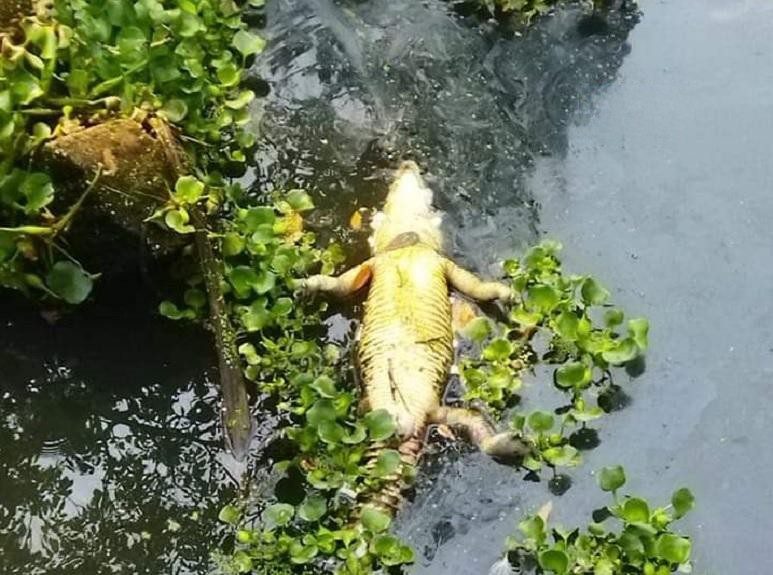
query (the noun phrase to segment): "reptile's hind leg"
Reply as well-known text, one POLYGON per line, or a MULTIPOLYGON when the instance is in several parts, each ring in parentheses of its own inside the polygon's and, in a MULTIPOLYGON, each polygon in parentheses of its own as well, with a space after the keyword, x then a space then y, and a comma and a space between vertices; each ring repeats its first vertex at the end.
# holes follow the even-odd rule
POLYGON ((443 424, 464 429, 470 440, 485 453, 493 457, 507 459, 527 455, 530 451, 530 447, 511 432, 497 432, 481 413, 470 409, 442 406, 434 410, 429 418, 432 424, 443 424))

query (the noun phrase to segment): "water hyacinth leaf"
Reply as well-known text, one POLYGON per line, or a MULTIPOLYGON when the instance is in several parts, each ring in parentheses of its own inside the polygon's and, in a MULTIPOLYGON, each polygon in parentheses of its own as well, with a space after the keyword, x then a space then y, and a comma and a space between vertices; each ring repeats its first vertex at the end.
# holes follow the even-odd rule
POLYGON ((188 115, 188 106, 184 100, 174 98, 165 102, 163 107, 160 109, 160 113, 168 120, 173 123, 179 123, 188 115))
POLYGON ((236 293, 237 297, 246 297, 251 293, 253 286, 258 282, 258 275, 250 266, 238 266, 231 269, 228 273, 228 280, 236 293))
POLYGON ((188 225, 190 218, 188 213, 185 209, 181 208, 179 209, 172 209, 166 212, 164 219, 166 226, 170 229, 181 234, 187 234, 195 232, 195 227, 188 225))
POLYGON ((488 337, 491 332, 491 325, 489 320, 484 317, 479 317, 472 320, 461 330, 461 334, 466 338, 476 343, 480 344, 488 337))
POLYGON ((626 521, 631 523, 638 522, 647 522, 650 518, 649 508, 647 502, 639 498, 630 498, 625 501, 622 507, 621 517, 626 521))
POLYGON ((246 232, 254 232, 262 225, 273 225, 276 219, 276 215, 273 209, 269 207, 254 207, 242 212, 241 216, 246 232))
POLYGON ((277 503, 268 507, 263 513, 263 520, 271 527, 280 527, 289 523, 292 519, 295 513, 295 508, 291 505, 283 503, 277 503))
POLYGON ((509 316, 512 321, 524 327, 530 327, 538 325, 543 320, 543 315, 537 312, 531 313, 519 307, 516 307, 511 311, 509 316))
POLYGON ((22 209, 28 214, 36 213, 53 201, 54 197, 54 187, 50 177, 46 174, 39 172, 33 172, 25 176, 22 181, 19 190, 24 199, 22 209))
POLYGON ((187 305, 192 308, 196 309, 200 309, 204 307, 207 303, 206 294, 201 290, 197 288, 190 288, 184 292, 184 300, 187 305))
POLYGON ((380 452, 373 468, 373 474, 375 477, 384 478, 394 474, 399 470, 401 463, 400 455, 396 450, 388 449, 380 452))
POLYGON ((243 253, 246 243, 245 239, 240 234, 233 232, 227 232, 222 239, 222 252, 224 256, 231 257, 243 253))
POLYGON ((323 398, 333 398, 336 394, 336 388, 333 379, 326 375, 322 375, 317 378, 314 381, 310 386, 313 389, 323 398))
POLYGON ((334 422, 336 418, 336 410, 333 402, 329 399, 321 399, 316 401, 312 407, 306 413, 307 422, 313 426, 318 426, 324 422, 334 422))
POLYGON ((574 447, 570 445, 563 445, 561 446, 551 447, 542 451, 542 455, 546 462, 553 466, 576 466, 580 461, 578 450, 574 447))
POLYGON ((224 506, 219 513, 218 518, 221 522, 229 524, 236 524, 241 517, 241 512, 236 506, 228 504, 224 506))
POLYGON ((315 207, 310 196, 306 191, 299 189, 294 189, 289 191, 285 199, 292 209, 297 212, 302 212, 311 210, 315 207))
POLYGON ((331 421, 323 421, 318 425, 317 432, 319 439, 330 445, 335 445, 341 443, 343 438, 346 434, 344 427, 338 423, 331 421))
POLYGON ((695 499, 691 491, 686 488, 681 488, 672 494, 671 502, 675 512, 675 517, 678 519, 682 517, 690 511, 694 507, 695 499))
POLYGON ((205 187, 204 183, 192 176, 182 176, 177 181, 175 185, 175 191, 173 195, 175 201, 181 204, 192 204, 198 201, 203 195, 205 187))
POLYGON ((264 294, 270 291, 275 287, 276 281, 276 276, 272 272, 260 270, 256 275, 255 280, 252 286, 256 293, 260 295, 264 294))
POLYGON ((354 445, 363 442, 367 436, 367 432, 365 426, 358 422, 354 427, 351 432, 345 434, 341 441, 343 443, 349 445, 354 445))
POLYGON ((592 372, 589 366, 582 362, 569 362, 556 369, 555 374, 555 381, 558 386, 564 388, 584 388, 591 382, 592 376, 592 372))
POLYGON ((309 522, 313 522, 317 521, 324 516, 327 510, 327 502, 325 498, 317 495, 313 495, 307 497, 298 508, 298 517, 304 521, 309 522))
POLYGON ((266 299, 260 298, 248 306, 240 317, 243 325, 249 332, 253 332, 261 330, 271 323, 272 319, 270 312, 266 309, 266 299))
POLYGON ((380 533, 388 529, 391 523, 391 519, 389 515, 375 507, 368 505, 363 508, 361 515, 361 522, 365 528, 374 533, 380 533))
POLYGON ((630 338, 625 338, 625 339, 617 341, 613 349, 601 352, 603 359, 613 365, 621 365, 636 358, 639 354, 639 349, 634 340, 630 338))
POLYGON ((193 310, 187 309, 180 309, 177 305, 172 302, 164 300, 159 305, 158 310, 161 315, 171 320, 190 319, 194 319, 195 317, 193 310))
POLYGON ((69 261, 61 261, 54 264, 46 276, 46 284, 51 291, 67 303, 75 305, 82 303, 88 296, 91 292, 93 287, 93 278, 79 266, 69 261))
POLYGON ((224 104, 227 107, 234 110, 239 110, 244 108, 249 105, 249 103, 253 101, 255 97, 255 95, 252 91, 248 90, 243 90, 234 98, 225 101, 224 104))
POLYGON ((618 465, 619 466, 611 466, 602 468, 598 475, 598 484, 603 491, 612 492, 616 491, 625 484, 626 480, 625 472, 623 467, 618 465))
POLYGON ((567 573, 569 565, 569 557, 563 550, 557 549, 549 549, 539 554, 539 564, 541 568, 549 572, 559 575, 563 575, 567 573))
POLYGON ((533 411, 528 417, 526 421, 528 426, 533 430, 539 433, 549 431, 554 425, 554 417, 552 413, 544 411, 533 411))
POLYGON ((252 572, 253 568, 253 563, 251 557, 244 551, 240 550, 234 554, 232 561, 234 567, 238 573, 248 573, 252 572))
POLYGON ((368 430, 371 440, 376 441, 382 441, 392 436, 396 430, 396 424, 391 414, 384 409, 368 412, 364 418, 364 423, 368 430))
POLYGON ((606 311, 604 315, 604 320, 605 324, 609 327, 614 327, 622 323, 624 318, 624 314, 622 310, 615 308, 606 311))
POLYGON ((649 321, 644 318, 635 318, 628 321, 628 328, 630 336, 636 344, 640 351, 646 351, 648 344, 649 321))
POLYGON ((660 535, 657 539, 655 547, 657 556, 662 558, 672 563, 679 564, 686 563, 689 559, 691 551, 691 543, 689 539, 670 533, 660 535))
POLYGON ((580 290, 583 301, 586 305, 601 305, 606 302, 609 296, 609 292, 596 280, 588 276, 582 283, 580 290))
POLYGON ((545 531, 545 521, 538 515, 534 515, 520 522, 518 526, 519 530, 528 538, 533 540, 538 544, 542 542, 546 536, 545 531))
POLYGON ((483 358, 490 361, 503 361, 508 359, 512 354, 514 350, 511 342, 505 339, 500 338, 492 341, 483 351, 483 358))
POLYGON ((410 563, 414 562, 414 552, 410 547, 404 544, 397 538, 391 535, 380 535, 373 540, 372 547, 373 552, 377 555, 381 563, 386 566, 392 566, 410 563))
POLYGON ((239 30, 234 36, 233 41, 233 45, 244 57, 261 53, 265 48, 266 43, 264 39, 245 30, 239 30))
POLYGON ((561 299, 559 292, 553 286, 538 284, 527 288, 527 301, 532 308, 540 312, 545 313, 552 311, 561 299))
POLYGON ((309 544, 305 545, 294 540, 289 549, 291 562, 295 564, 305 564, 311 561, 319 553, 319 548, 314 544, 309 544))

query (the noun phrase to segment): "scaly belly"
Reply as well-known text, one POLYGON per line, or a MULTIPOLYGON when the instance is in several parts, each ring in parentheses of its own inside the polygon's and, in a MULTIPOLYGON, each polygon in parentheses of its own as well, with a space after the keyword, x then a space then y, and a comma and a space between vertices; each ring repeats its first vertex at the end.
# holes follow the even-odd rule
POLYGON ((375 269, 366 305, 358 351, 361 378, 364 390, 364 402, 369 410, 385 409, 395 417, 401 437, 410 437, 424 428, 429 415, 439 404, 453 358, 451 312, 446 281, 442 268, 432 258, 415 260, 394 258, 386 262, 380 262, 375 269))

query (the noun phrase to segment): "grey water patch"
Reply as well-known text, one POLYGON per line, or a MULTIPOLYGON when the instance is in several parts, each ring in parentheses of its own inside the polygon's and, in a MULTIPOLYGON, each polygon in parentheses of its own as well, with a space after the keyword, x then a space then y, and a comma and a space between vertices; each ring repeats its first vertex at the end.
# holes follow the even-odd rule
POLYGON ((210 550, 222 536, 216 519, 220 506, 232 496, 237 483, 222 452, 217 389, 207 374, 214 361, 207 336, 197 330, 183 329, 153 314, 155 300, 144 293, 138 284, 126 281, 117 302, 104 297, 72 317, 61 318, 52 326, 39 317, 33 306, 6 294, 0 305, 0 476, 0 572, 10 575, 103 574, 121 572, 182 575, 207 572, 210 550))

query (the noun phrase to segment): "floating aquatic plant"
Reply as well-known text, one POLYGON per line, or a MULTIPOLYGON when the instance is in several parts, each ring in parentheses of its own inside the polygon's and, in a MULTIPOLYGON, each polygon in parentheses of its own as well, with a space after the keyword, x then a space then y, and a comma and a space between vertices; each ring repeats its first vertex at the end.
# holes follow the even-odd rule
POLYGON ((644 575, 665 575, 677 571, 688 574, 693 569, 690 562, 692 545, 690 538, 672 530, 672 523, 687 514, 694 507, 694 497, 688 488, 681 488, 674 492, 669 505, 655 508, 643 498, 630 495, 620 496, 619 492, 626 482, 625 470, 619 466, 602 468, 597 475, 599 487, 613 496, 613 503, 593 512, 594 520, 582 531, 578 528, 569 530, 558 527, 550 527, 545 513, 528 516, 517 525, 522 537, 509 537, 506 544, 508 555, 496 568, 512 571, 511 565, 540 574, 573 575, 615 575, 627 573, 636 573, 644 575))

